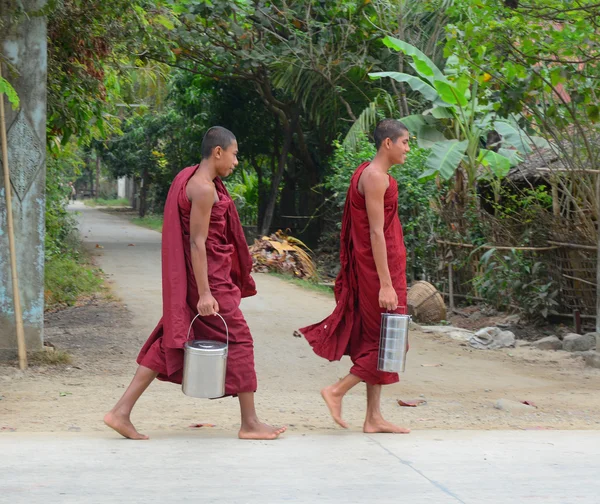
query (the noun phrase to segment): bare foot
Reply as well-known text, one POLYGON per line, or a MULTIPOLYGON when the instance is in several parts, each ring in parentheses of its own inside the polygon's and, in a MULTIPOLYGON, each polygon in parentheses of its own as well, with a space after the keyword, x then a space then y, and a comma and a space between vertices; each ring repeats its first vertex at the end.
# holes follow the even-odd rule
POLYGON ((341 416, 342 406, 342 396, 336 395, 333 391, 333 386, 329 386, 321 390, 321 394, 323 398, 329 409, 331 415, 335 422, 342 427, 346 429, 350 426, 343 420, 341 416))
POLYGON ((385 433, 406 434, 410 433, 410 429, 401 427, 388 422, 382 418, 375 420, 368 420, 364 423, 363 432, 368 433, 385 433))
POLYGON ((259 422, 258 423, 242 427, 240 430, 238 435, 239 439, 262 440, 272 440, 276 439, 287 430, 287 427, 275 427, 259 422))
POLYGON ((126 438, 134 440, 146 440, 150 437, 139 433, 137 431, 131 422, 128 416, 120 415, 111 411, 104 416, 104 423, 111 428, 126 438))

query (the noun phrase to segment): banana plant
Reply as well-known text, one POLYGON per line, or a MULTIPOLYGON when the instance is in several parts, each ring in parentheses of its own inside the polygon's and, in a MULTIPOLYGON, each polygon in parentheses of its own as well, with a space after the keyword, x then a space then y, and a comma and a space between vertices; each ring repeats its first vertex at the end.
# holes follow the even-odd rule
POLYGON ((405 83, 431 103, 431 108, 422 114, 407 116, 401 120, 417 138, 419 146, 431 150, 426 162, 427 170, 419 177, 424 181, 439 176, 449 181, 460 167, 464 170, 468 183, 467 190, 475 188, 478 178, 504 178, 512 167, 521 161, 520 155, 532 152, 535 145, 540 145, 542 139, 530 137, 519 126, 515 118, 506 119, 497 117, 491 105, 483 106, 478 103, 478 82, 460 69, 458 58, 450 56, 443 72, 425 54, 415 47, 401 40, 388 36, 382 40, 387 47, 405 54, 410 58, 409 63, 417 75, 395 72, 378 72, 369 74, 372 79, 390 78, 405 83), (487 141, 490 131, 498 133, 502 140, 490 146, 487 141))

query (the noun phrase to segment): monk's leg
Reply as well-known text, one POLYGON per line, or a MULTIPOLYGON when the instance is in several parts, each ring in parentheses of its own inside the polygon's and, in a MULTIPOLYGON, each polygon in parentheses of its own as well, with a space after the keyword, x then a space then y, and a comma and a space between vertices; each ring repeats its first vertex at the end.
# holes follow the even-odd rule
POLYGON ((262 423, 259 419, 256 413, 254 399, 254 392, 242 392, 238 394, 241 412, 241 427, 238 436, 241 439, 264 440, 272 440, 278 438, 282 433, 286 431, 286 427, 275 427, 262 423))
POLYGON ((348 424, 342 419, 342 400, 344 396, 349 390, 362 381, 359 377, 353 374, 348 374, 347 376, 335 383, 321 390, 321 394, 328 407, 329 410, 332 417, 337 424, 344 428, 348 428, 348 424))
POLYGON ((156 377, 158 373, 140 364, 129 386, 121 398, 116 404, 104 417, 104 423, 126 438, 137 440, 144 440, 149 439, 148 436, 138 433, 130 419, 130 415, 135 403, 156 377))
POLYGON ((397 426, 385 420, 382 415, 380 407, 381 390, 382 386, 380 385, 371 385, 367 384, 367 412, 363 430, 366 433, 393 433, 406 434, 410 432, 410 429, 397 426))

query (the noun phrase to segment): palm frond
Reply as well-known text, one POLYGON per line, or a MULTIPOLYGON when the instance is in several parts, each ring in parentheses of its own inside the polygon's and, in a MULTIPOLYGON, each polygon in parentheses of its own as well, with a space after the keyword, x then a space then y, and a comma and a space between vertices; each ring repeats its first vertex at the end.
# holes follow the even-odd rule
POLYGON ((348 132, 343 142, 344 146, 352 150, 355 150, 361 137, 370 133, 375 127, 379 119, 380 115, 392 116, 397 114, 398 110, 397 105, 392 96, 383 90, 361 113, 348 132))

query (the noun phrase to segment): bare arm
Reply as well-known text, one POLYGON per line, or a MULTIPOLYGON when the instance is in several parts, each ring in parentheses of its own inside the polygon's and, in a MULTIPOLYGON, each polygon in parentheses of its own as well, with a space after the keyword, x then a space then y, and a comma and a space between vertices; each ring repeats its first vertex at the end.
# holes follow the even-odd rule
POLYGON ((398 303, 398 298, 393 286, 389 270, 386 243, 384 232, 384 222, 385 218, 384 205, 384 199, 385 193, 389 185, 389 179, 387 175, 376 172, 372 172, 365 174, 366 178, 363 185, 370 232, 370 240, 375 264, 380 283, 379 302, 380 307, 389 310, 396 310, 398 303))
POLYGON ((211 294, 208 278, 208 265, 206 249, 206 241, 208 236, 211 211, 215 197, 215 190, 213 184, 205 184, 193 183, 188 186, 188 194, 192 203, 190 218, 190 241, 192 266, 199 294, 198 311, 202 316, 211 315, 219 311, 218 303, 211 294))

